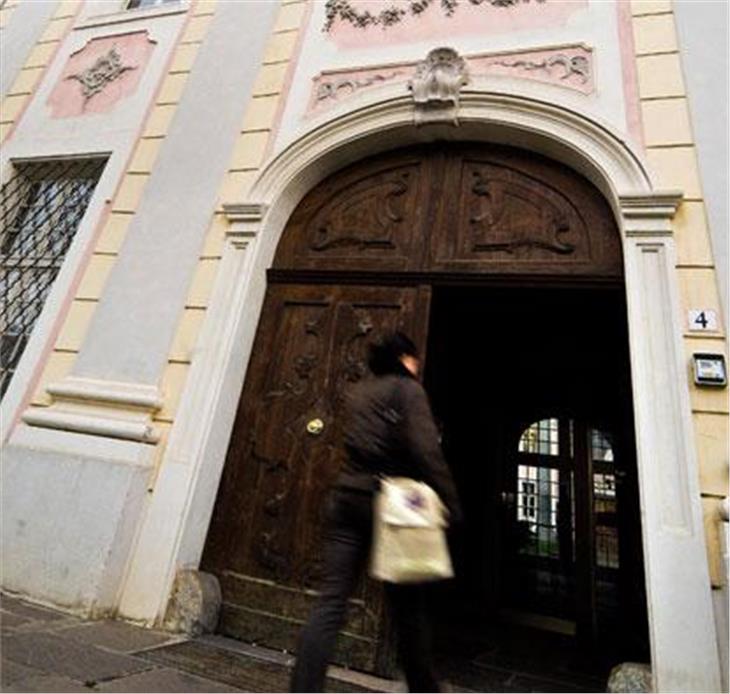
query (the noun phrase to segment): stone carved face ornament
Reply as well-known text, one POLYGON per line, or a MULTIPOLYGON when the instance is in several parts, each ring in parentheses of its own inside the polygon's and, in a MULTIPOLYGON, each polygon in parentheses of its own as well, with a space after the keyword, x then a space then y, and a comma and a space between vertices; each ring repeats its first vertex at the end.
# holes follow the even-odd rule
POLYGON ((66 79, 74 79, 81 83, 85 103, 96 94, 101 92, 111 82, 117 79, 127 71, 136 69, 137 66, 123 65, 121 56, 115 47, 111 47, 108 53, 99 57, 92 66, 81 72, 67 77, 66 79))
POLYGON ((431 50, 425 60, 417 66, 415 75, 408 84, 416 106, 416 123, 434 120, 450 120, 456 125, 458 124, 457 113, 459 105, 459 94, 462 87, 468 83, 469 77, 466 62, 453 48, 441 47, 431 50))

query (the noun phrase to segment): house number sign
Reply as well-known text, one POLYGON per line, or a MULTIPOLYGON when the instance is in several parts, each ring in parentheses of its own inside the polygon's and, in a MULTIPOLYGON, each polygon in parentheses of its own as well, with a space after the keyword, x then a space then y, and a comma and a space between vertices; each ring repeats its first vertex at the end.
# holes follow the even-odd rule
POLYGON ((710 332, 718 330, 717 319, 717 315, 715 311, 710 309, 690 309, 688 313, 689 331, 698 332, 710 332))

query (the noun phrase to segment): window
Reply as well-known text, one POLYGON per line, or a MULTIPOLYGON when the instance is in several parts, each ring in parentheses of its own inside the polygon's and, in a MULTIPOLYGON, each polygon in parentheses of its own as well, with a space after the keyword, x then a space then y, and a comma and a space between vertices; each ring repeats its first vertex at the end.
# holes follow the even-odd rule
POLYGON ((49 161, 17 164, 13 175, 0 192, 0 398, 5 393, 67 252, 86 210, 105 163, 99 159, 49 161))
POLYGON ((145 8, 164 5, 182 1, 180 0, 128 0, 126 5, 126 9, 136 9, 145 8))
POLYGON ((519 452, 530 453, 544 455, 558 455, 559 451, 558 430, 558 420, 554 418, 542 420, 534 423, 524 430, 519 443, 519 452))

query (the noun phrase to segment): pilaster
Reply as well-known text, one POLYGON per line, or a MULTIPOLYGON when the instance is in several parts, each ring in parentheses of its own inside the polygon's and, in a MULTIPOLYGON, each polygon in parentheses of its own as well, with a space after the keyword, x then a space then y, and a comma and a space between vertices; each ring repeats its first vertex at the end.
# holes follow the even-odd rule
POLYGON ((657 692, 719 692, 720 683, 710 583, 707 567, 702 513, 699 501, 699 472, 693 438, 689 393, 686 387, 687 361, 682 347, 678 291, 675 274, 676 256, 671 221, 682 197, 677 192, 661 192, 654 195, 631 195, 619 197, 625 241, 625 263, 640 494, 642 511, 642 528, 653 670, 657 692))

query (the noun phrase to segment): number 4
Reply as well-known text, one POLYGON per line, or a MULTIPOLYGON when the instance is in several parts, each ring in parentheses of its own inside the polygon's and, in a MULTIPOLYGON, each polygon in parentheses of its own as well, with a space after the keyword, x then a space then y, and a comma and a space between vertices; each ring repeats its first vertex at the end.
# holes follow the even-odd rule
POLYGON ((706 329, 709 323, 705 314, 705 311, 701 311, 695 318, 694 323, 697 325, 701 325, 702 329, 706 329))
POLYGON ((690 331, 700 331, 705 332, 718 330, 716 312, 711 309, 691 309, 688 316, 689 328, 690 331))

